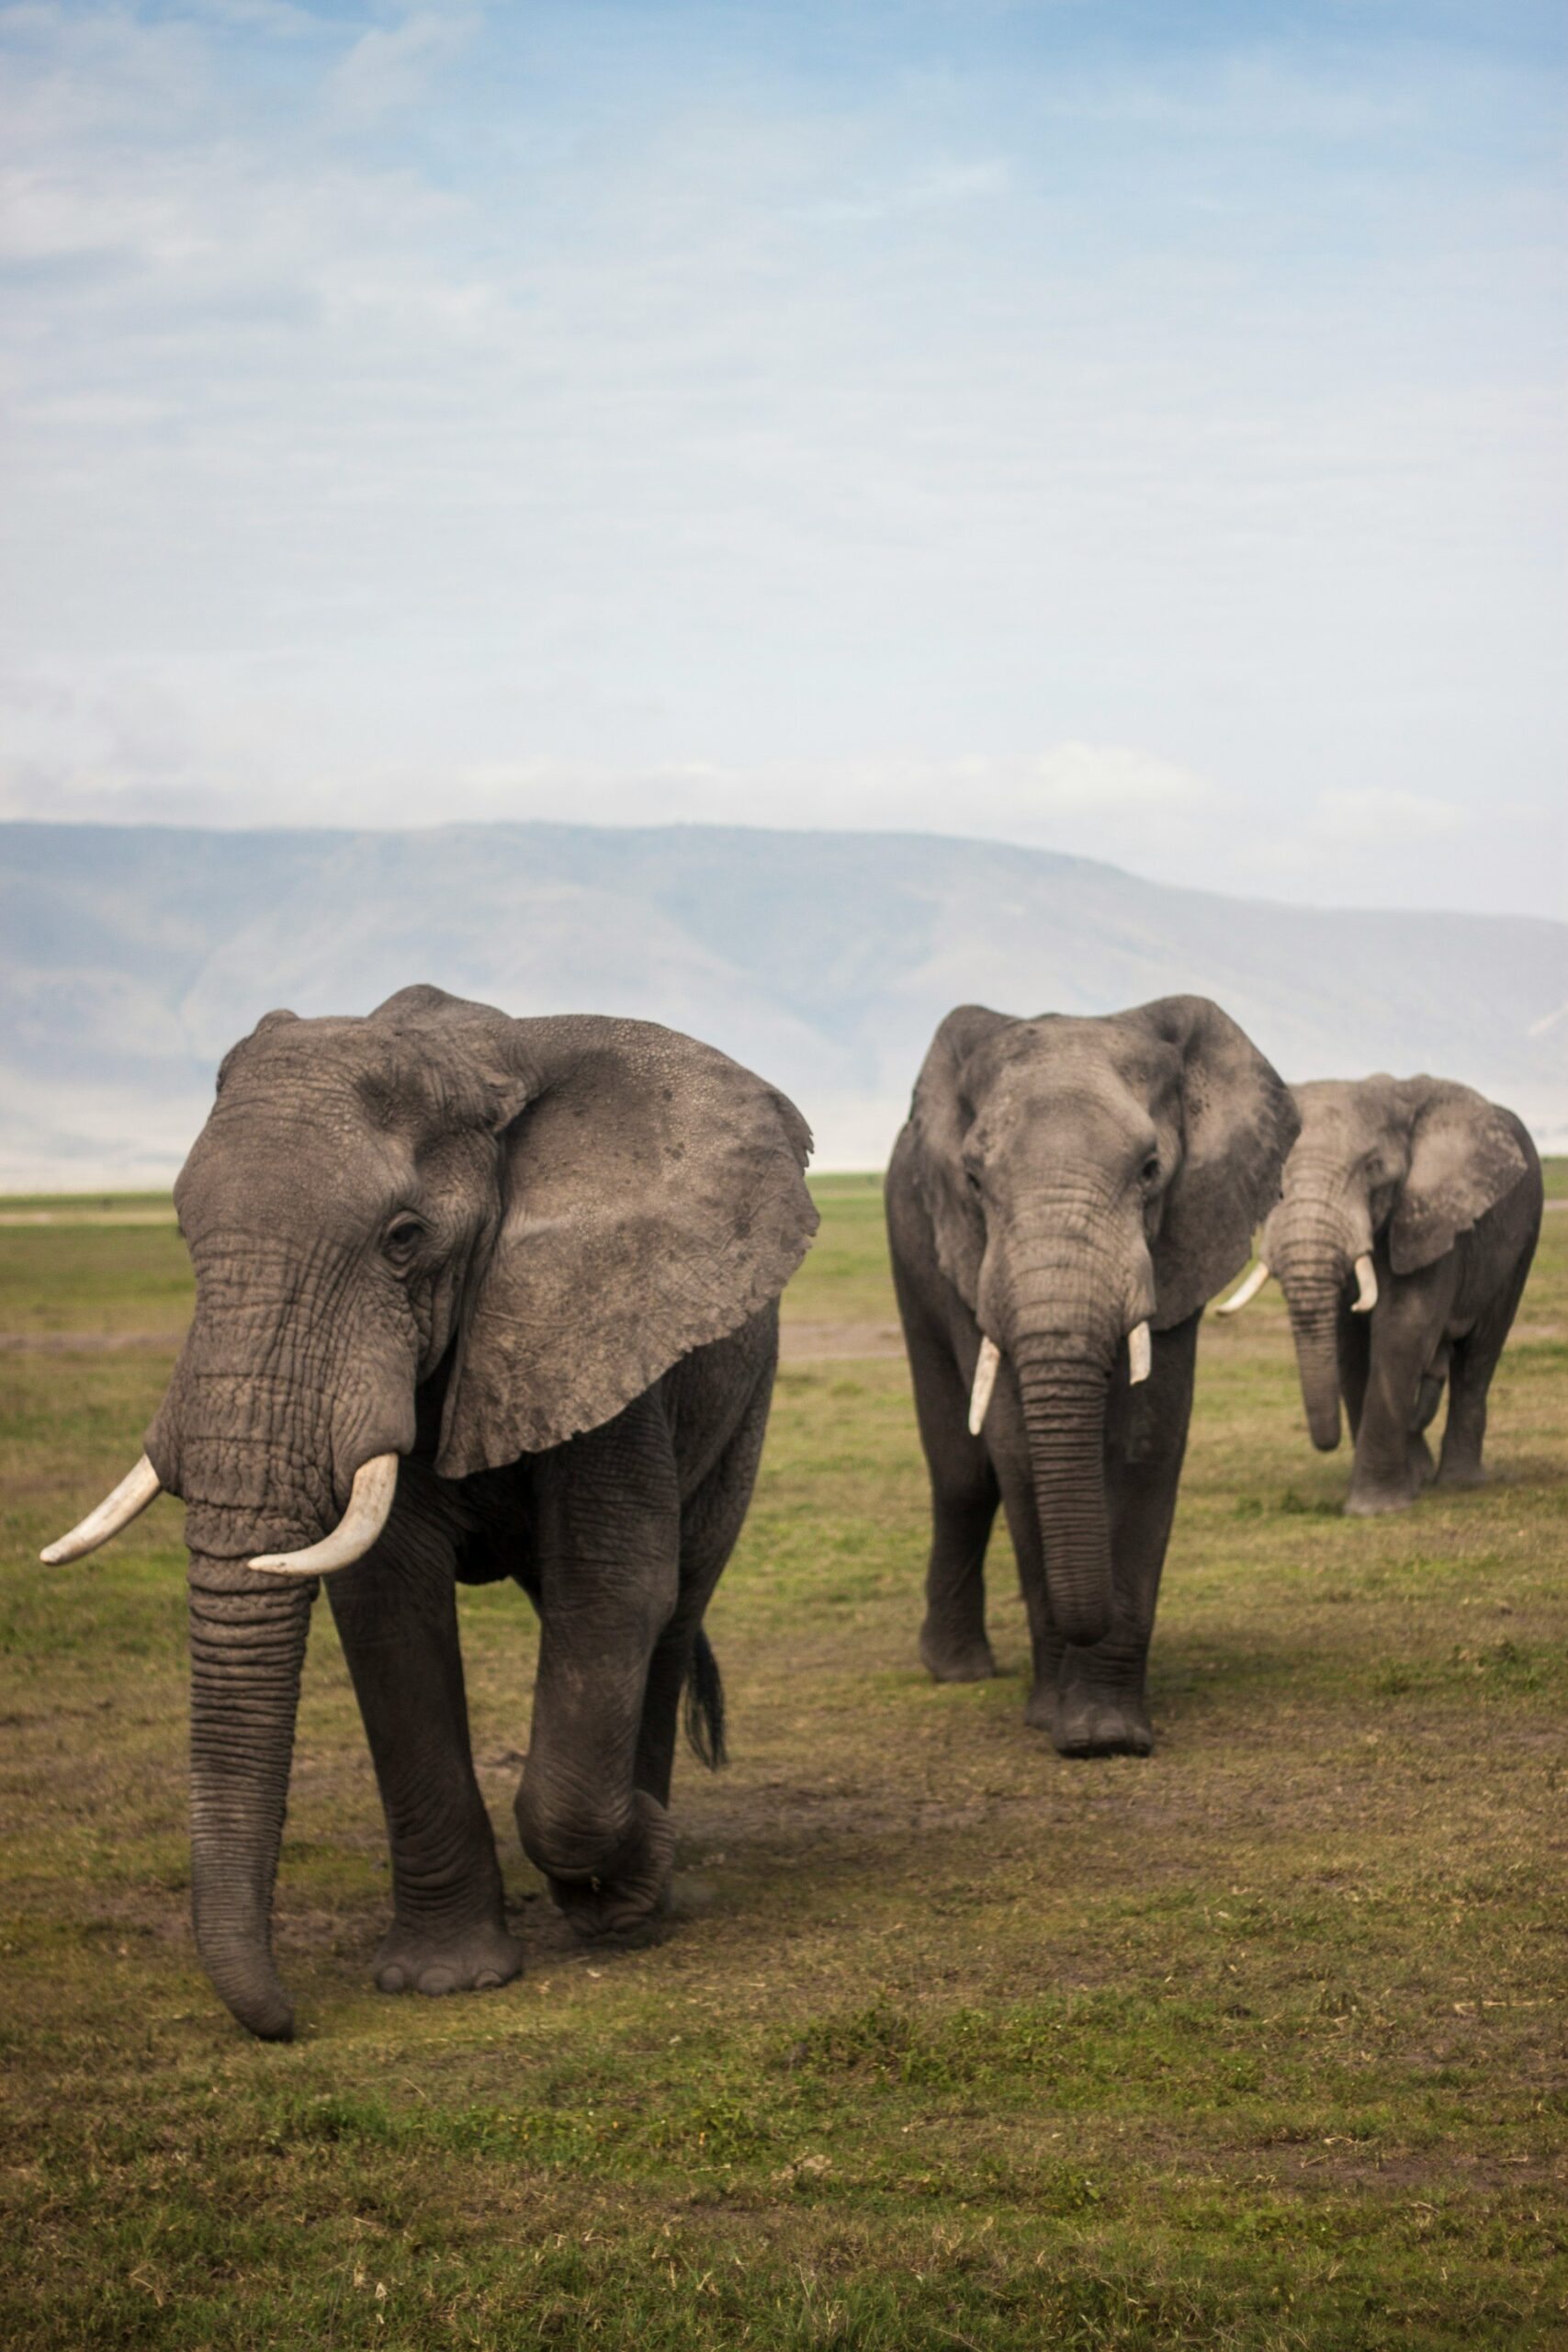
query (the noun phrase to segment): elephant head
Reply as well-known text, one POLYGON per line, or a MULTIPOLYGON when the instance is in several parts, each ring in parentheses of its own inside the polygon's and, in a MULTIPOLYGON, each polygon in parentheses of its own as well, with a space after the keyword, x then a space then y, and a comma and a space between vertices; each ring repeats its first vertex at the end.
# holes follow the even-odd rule
POLYGON ((1089 1645, 1104 1635, 1111 1615, 1111 1562, 1103 1465, 1105 1418, 1111 1381, 1146 1375, 1150 1333, 1184 1323, 1246 1261, 1255 1224, 1273 1203, 1297 1122, 1284 1083, 1234 1022, 1208 1000, 1183 995, 1105 1018, 1013 1018, 979 1007, 960 1007, 940 1027, 917 1083, 912 1106, 916 1178, 933 1227, 941 1269, 975 1315, 984 1339, 971 1426, 984 1415, 984 1385, 999 1354, 1012 1365, 1026 1430, 1053 1617, 1068 1641, 1089 1645))
POLYGON ((197 1279, 195 1317, 136 1472, 46 1559, 80 1556, 164 1488, 185 1498, 189 1557, 193 1910, 199 1951, 217 1988, 239 2019, 263 2037, 287 2037, 292 2016, 272 1963, 269 1926, 308 1622, 319 1576, 362 1557, 387 1522, 400 1459, 418 1445, 445 1479, 502 1467, 609 1420, 683 1354, 738 1328, 778 1295, 818 1223, 802 1176, 810 1136, 792 1104, 718 1052, 652 1024, 589 1016, 518 1020, 422 986, 401 991, 364 1020, 267 1015, 222 1063, 214 1108, 180 1175, 175 1197, 197 1279))
POLYGON ((1335 1449, 1341 1434, 1337 1328, 1340 1307, 1354 1283, 1353 1312, 1370 1313, 1377 1304, 1379 1261, 1395 1277, 1432 1265, 1527 1172, 1524 1155, 1504 1113, 1469 1087, 1420 1075, 1404 1081, 1381 1073, 1359 1081, 1323 1080, 1294 1088, 1302 1131, 1287 1162, 1282 1194, 1261 1236, 1258 1268, 1228 1307, 1243 1305, 1272 1272, 1286 1295, 1312 1442, 1322 1451, 1335 1449))

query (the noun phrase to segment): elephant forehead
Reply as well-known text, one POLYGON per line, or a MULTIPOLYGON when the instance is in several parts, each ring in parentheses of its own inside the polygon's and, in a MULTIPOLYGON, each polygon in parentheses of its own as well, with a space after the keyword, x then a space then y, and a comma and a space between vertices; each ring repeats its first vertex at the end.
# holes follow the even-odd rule
POLYGON ((978 1110, 982 1097, 993 1092, 1005 1099, 1061 1106, 1073 1098, 1129 1114, 1154 1114, 1180 1084, 1181 1057, 1177 1047, 1142 1029, 1114 1019, 1049 1015, 1016 1023, 979 1047, 964 1074, 978 1110))
POLYGON ((1298 1165, 1325 1153, 1349 1161, 1400 1126, 1393 1080, 1374 1076, 1360 1081, 1321 1080, 1302 1084, 1292 1089, 1302 1128, 1292 1154, 1298 1165))
POLYGON ((357 1222, 394 1206, 415 1179, 415 1155, 408 1138, 372 1121, 353 1088, 314 1085, 279 1095, 272 1091, 226 1091, 194 1145, 174 1189, 186 1239, 194 1245, 209 1231, 276 1229, 339 1209, 357 1222))

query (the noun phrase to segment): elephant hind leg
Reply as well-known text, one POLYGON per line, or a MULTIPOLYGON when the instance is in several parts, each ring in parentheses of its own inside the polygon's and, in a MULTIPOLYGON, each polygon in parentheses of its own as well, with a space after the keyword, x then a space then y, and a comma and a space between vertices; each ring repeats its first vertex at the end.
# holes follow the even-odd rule
POLYGON ((1525 1285, 1530 1261, 1527 1256, 1506 1292, 1478 1319, 1468 1335, 1453 1344, 1450 1386, 1450 1405, 1437 1476, 1440 1485, 1468 1488, 1484 1483, 1486 1476, 1482 1460, 1490 1386, 1525 1285))
POLYGON ((688 1739, 697 1756, 713 1770, 724 1761, 724 1698, 717 1661, 702 1625, 706 1608, 740 1533, 752 1494, 771 1405, 773 1365, 770 1361, 724 1448, 682 1510, 678 1600, 674 1614, 654 1645, 644 1698, 634 1772, 636 1786, 668 1804, 681 1703, 684 1692, 688 1739))

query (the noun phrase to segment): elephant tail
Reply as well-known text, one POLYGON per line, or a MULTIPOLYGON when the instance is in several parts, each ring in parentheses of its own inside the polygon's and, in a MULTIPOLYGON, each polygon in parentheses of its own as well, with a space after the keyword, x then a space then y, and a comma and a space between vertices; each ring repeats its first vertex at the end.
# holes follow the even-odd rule
POLYGON ((687 1738, 696 1756, 713 1770, 726 1762, 724 1691, 717 1661, 703 1628, 698 1627, 685 1688, 684 1725, 687 1738))

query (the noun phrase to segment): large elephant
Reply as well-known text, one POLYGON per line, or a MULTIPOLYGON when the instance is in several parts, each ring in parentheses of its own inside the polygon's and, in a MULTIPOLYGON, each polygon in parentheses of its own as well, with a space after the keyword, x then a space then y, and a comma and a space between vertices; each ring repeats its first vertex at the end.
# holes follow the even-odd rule
POLYGON ((920 1654, 938 1679, 968 1679, 995 1671, 984 1620, 983 1559, 999 1499, 1012 1536, 1031 1628, 1033 1683, 1025 1718, 1070 1756, 1151 1750, 1145 1670, 1190 1412, 1198 1323, 1205 1302, 1246 1262, 1254 1225, 1272 1204, 1297 1123, 1286 1086, 1237 1025, 1210 1001, 1181 995, 1108 1017, 1016 1019, 976 1005, 954 1010, 936 1032, 888 1170, 887 1211, 895 1277, 931 1482, 934 1522, 920 1654))
POLYGON ((269 1015, 223 1062, 215 1103, 175 1195, 197 1279, 195 1318, 136 1471, 45 1559, 79 1557, 164 1488, 185 1498, 189 1564, 193 1913, 198 1949, 215 1986, 238 2019, 260 2037, 288 2038, 293 2015, 272 1961, 270 1920, 310 1604, 323 1575, 364 1717, 389 1831, 394 1916, 375 1963, 382 1988, 439 1992, 499 1984, 519 1970, 491 1832, 472 1769, 453 1584, 516 1577, 536 1602, 542 1628, 530 1749, 515 1808, 522 1839, 571 1922, 585 1932, 624 1931, 663 1904, 674 1849, 667 1806, 682 1688, 695 1744, 716 1759, 722 1698, 701 1620, 748 1508, 772 1392, 780 1293, 818 1223, 803 1178, 810 1136, 787 1100, 715 1050, 653 1024, 587 1016, 518 1020, 421 986, 401 991, 364 1020, 269 1015))
POLYGON ((1528 1276, 1540 1226, 1543 1187, 1537 1150, 1518 1117, 1465 1086, 1423 1075, 1401 1081, 1382 1073, 1357 1081, 1321 1080, 1294 1089, 1303 1130, 1287 1163, 1281 1199, 1264 1227, 1258 1266, 1222 1313, 1244 1306, 1273 1272, 1286 1295, 1312 1442, 1323 1451, 1338 1445, 1343 1397, 1356 1451, 1346 1511, 1358 1516, 1404 1509, 1432 1476, 1455 1487, 1480 1483, 1488 1389, 1528 1276), (1448 1382, 1450 1400, 1439 1465, 1436 1472, 1425 1435, 1448 1382))

